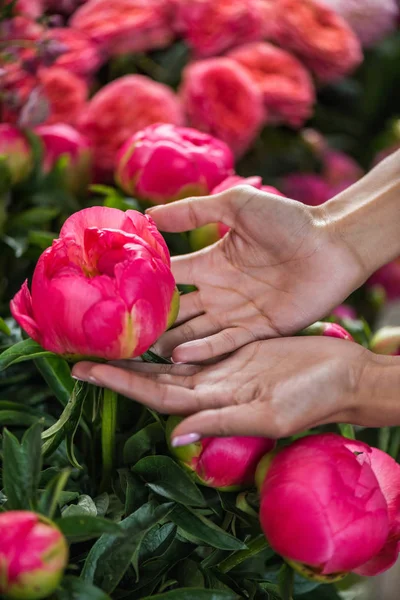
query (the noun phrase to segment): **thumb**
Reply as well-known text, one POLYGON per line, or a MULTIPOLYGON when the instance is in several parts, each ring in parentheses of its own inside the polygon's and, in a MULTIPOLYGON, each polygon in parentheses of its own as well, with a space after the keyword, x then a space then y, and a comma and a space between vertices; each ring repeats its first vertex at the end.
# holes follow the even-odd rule
POLYGON ((214 437, 249 436, 278 438, 278 430, 274 431, 273 420, 269 418, 267 406, 261 406, 254 407, 250 404, 245 404, 241 406, 231 406, 210 410, 205 410, 194 414, 183 420, 172 433, 172 445, 177 447, 189 443, 185 440, 192 439, 194 435, 198 438, 214 437))
POLYGON ((176 201, 166 205, 162 205, 148 209, 146 213, 153 218, 157 226, 161 231, 174 232, 179 232, 188 231, 210 223, 221 222, 229 226, 233 226, 233 212, 230 205, 230 200, 233 193, 222 192, 219 194, 209 196, 188 198, 180 201, 176 201))

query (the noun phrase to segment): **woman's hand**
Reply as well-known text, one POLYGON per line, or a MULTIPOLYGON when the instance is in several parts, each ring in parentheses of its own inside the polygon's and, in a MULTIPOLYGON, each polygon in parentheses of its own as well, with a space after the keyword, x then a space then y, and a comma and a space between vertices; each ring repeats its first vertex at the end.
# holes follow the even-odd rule
POLYGON ((187 231, 211 222, 220 221, 231 227, 231 231, 219 242, 199 252, 173 259, 173 272, 178 283, 195 285, 199 290, 181 297, 180 314, 175 328, 166 333, 156 345, 156 351, 166 356, 172 356, 174 362, 198 362, 229 353, 253 341, 291 334, 325 316, 361 284, 365 276, 358 258, 336 233, 335 227, 329 227, 321 217, 323 211, 243 185, 214 196, 188 199, 152 209, 150 213, 162 231, 187 231))
POLYGON ((133 361, 122 361, 122 367, 84 362, 74 366, 73 374, 76 378, 112 389, 162 413, 188 416, 174 432, 175 445, 182 445, 195 438, 214 436, 252 436, 285 437, 318 425, 335 422, 347 422, 363 425, 395 424, 399 420, 397 392, 400 380, 398 358, 376 356, 356 343, 332 338, 313 337, 274 339, 250 344, 219 363, 207 366, 179 365, 156 365, 133 361), (393 364, 392 369, 382 379, 382 368, 393 364))

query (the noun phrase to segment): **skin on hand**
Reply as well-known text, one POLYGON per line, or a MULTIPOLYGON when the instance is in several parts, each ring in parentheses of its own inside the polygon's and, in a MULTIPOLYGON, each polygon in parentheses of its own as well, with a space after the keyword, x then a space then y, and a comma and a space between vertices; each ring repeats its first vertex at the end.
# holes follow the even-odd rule
POLYGON ((150 213, 160 230, 177 232, 190 230, 211 222, 220 221, 232 228, 224 238, 215 244, 198 252, 173 258, 172 267, 177 283, 191 284, 197 287, 196 291, 181 297, 181 308, 175 327, 162 336, 155 346, 155 351, 165 356, 172 356, 173 362, 186 363, 200 362, 230 353, 247 344, 258 340, 292 334, 326 315, 364 281, 364 277, 358 257, 343 242, 335 227, 330 227, 317 207, 308 207, 301 203, 260 191, 248 186, 240 186, 210 197, 188 199, 151 209, 150 213))
POLYGON ((399 385, 398 362, 396 367, 397 387, 393 387, 393 379, 388 385, 387 396, 380 392, 382 369, 388 366, 393 357, 379 357, 357 344, 345 340, 318 337, 270 339, 250 344, 218 363, 206 366, 194 365, 163 365, 147 364, 136 361, 122 361, 116 366, 84 362, 76 365, 72 371, 75 377, 116 391, 162 413, 180 415, 188 417, 174 430, 175 446, 201 437, 218 436, 252 436, 285 437, 318 425, 336 422, 349 422, 361 425, 381 425, 375 422, 395 418, 392 406, 398 404, 392 393, 399 385), (379 393, 379 412, 374 402, 379 393))

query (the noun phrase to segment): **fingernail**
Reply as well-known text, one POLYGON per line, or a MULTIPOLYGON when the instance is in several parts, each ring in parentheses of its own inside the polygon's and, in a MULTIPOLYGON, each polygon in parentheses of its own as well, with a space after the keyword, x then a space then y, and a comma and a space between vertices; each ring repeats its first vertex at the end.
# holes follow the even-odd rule
POLYGON ((98 381, 94 377, 90 375, 83 378, 84 377, 79 377, 75 375, 71 375, 73 379, 78 381, 91 383, 97 385, 98 385, 98 381))
POLYGON ((190 433, 188 434, 174 437, 171 441, 172 448, 173 447, 179 447, 191 444, 197 442, 201 439, 201 435, 196 433, 190 433))
POLYGON ((180 361, 176 361, 172 358, 171 357, 171 362, 176 365, 180 365, 185 364, 187 363, 180 361))

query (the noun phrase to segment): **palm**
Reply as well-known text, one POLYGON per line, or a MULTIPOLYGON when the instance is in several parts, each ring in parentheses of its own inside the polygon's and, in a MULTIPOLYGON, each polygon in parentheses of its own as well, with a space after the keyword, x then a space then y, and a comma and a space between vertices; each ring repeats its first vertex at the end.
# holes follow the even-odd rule
POLYGON ((314 220, 310 209, 302 204, 269 196, 267 202, 264 194, 252 193, 234 214, 235 228, 218 243, 198 253, 174 259, 173 267, 178 283, 193 283, 199 290, 182 298, 182 305, 177 327, 166 334, 158 343, 157 350, 165 354, 173 353, 174 361, 196 362, 230 352, 254 340, 293 333, 326 315, 354 289, 354 278, 349 275, 355 272, 346 249, 335 243, 321 226, 314 220))

